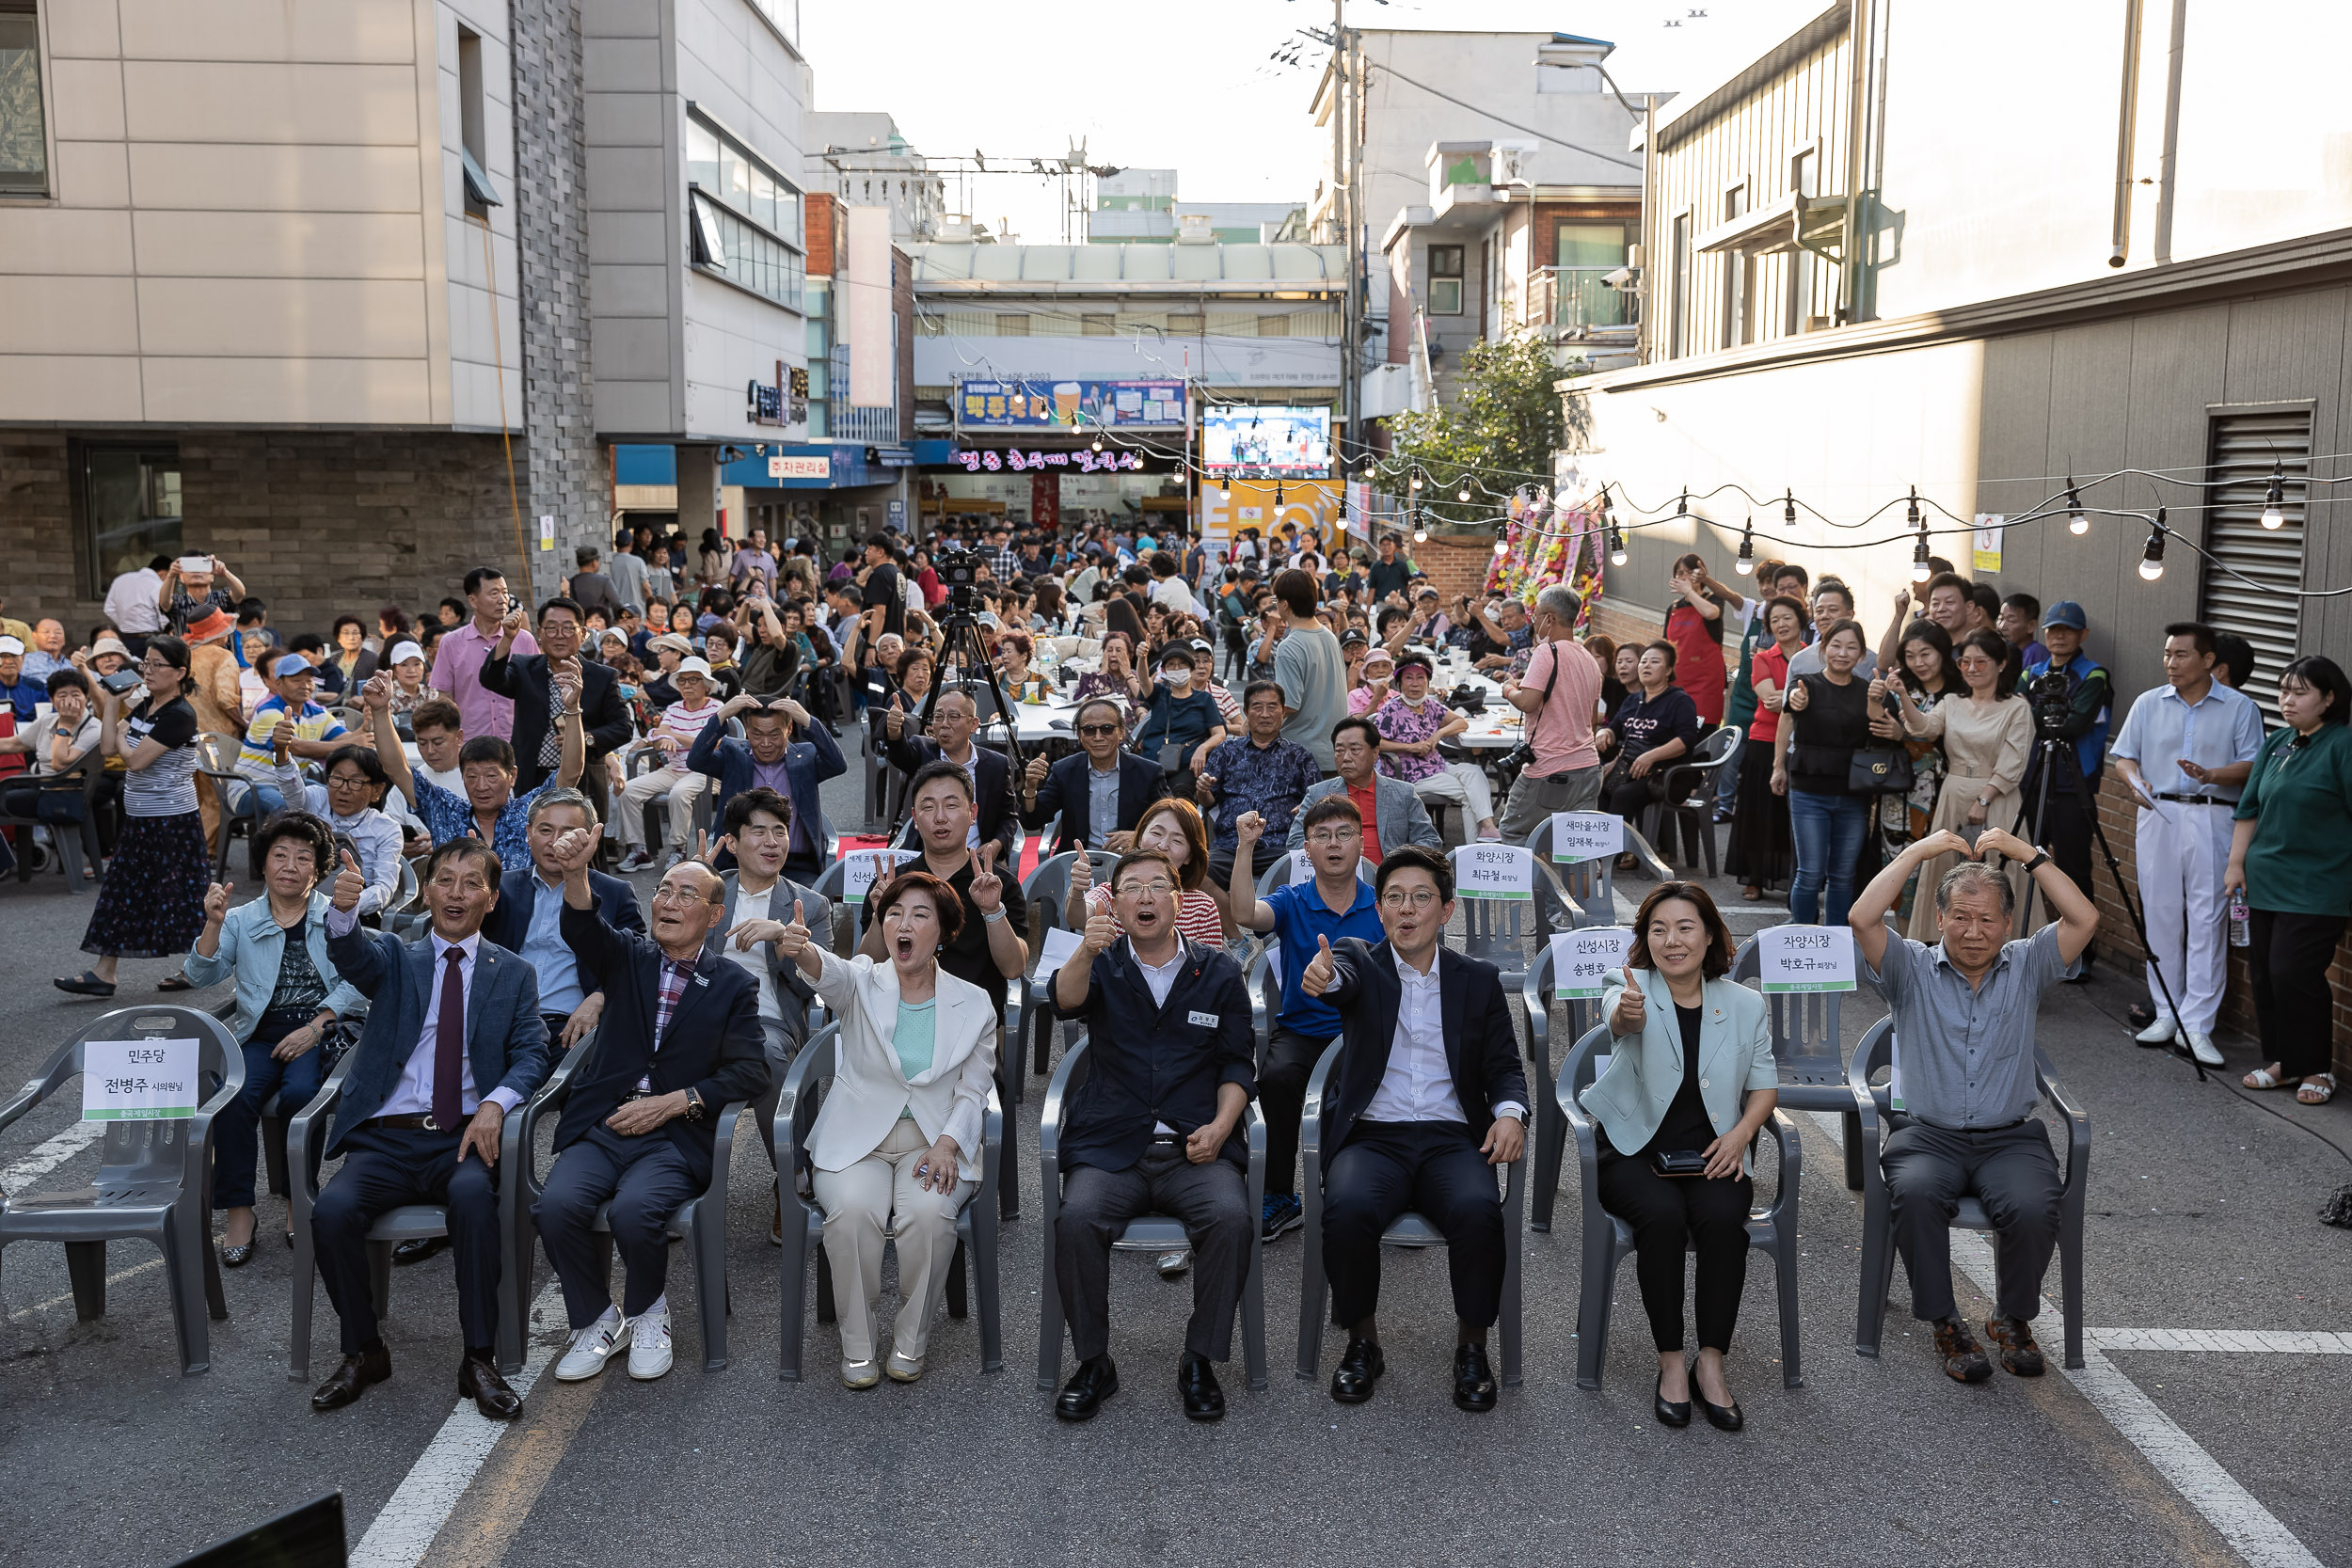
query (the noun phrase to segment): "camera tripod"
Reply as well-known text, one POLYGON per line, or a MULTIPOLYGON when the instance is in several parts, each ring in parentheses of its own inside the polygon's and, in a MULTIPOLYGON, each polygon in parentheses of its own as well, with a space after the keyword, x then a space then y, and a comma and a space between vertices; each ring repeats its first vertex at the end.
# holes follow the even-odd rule
MULTIPOLYGON (((2029 788, 2021 801, 2014 832, 2038 849, 2046 848, 2042 839, 2053 780, 2061 769, 2087 818, 2122 905, 2145 954, 2149 955, 2150 969, 2176 1031, 2172 1053, 2189 1061, 2201 1083, 2208 1078, 2205 1067, 2197 1061, 2181 1034, 2180 1011, 2165 975, 2163 963, 2156 961, 2148 930, 2102 824, 2072 741, 2059 735, 2038 734, 2029 788), (2022 834, 2029 820, 2032 831, 2029 836, 2022 834)), ((2028 887, 2019 908, 2016 936, 2023 937, 2032 928, 2031 914, 2039 889, 2028 877, 2028 887)))
MULTIPOLYGON (((966 604, 959 603, 957 598, 971 592, 967 588, 951 589, 948 610, 940 623, 944 642, 936 668, 944 673, 951 664, 962 672, 958 686, 983 681, 993 703, 993 714, 1004 723, 1005 748, 1015 780, 1021 776, 1025 764, 1018 737, 1018 722, 994 671, 979 631, 977 619, 966 604)), ((917 716, 920 728, 928 732, 937 699, 949 683, 943 676, 934 680, 917 716)), ((976 693, 972 694, 977 714, 981 708, 976 693)))

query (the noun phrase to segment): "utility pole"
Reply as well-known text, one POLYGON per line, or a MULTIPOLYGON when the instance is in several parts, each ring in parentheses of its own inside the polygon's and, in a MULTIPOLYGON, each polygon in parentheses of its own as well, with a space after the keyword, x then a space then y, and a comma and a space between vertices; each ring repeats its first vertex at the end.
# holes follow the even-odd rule
POLYGON ((1344 277, 1341 338, 1340 413, 1345 436, 1333 444, 1343 495, 1349 470, 1348 448, 1368 452, 1370 445, 1360 427, 1360 303, 1359 297, 1358 233, 1361 215, 1357 199, 1358 163, 1353 128, 1359 89, 1351 94, 1350 49, 1344 16, 1344 0, 1333 0, 1330 107, 1333 137, 1333 217, 1342 240, 1344 277))

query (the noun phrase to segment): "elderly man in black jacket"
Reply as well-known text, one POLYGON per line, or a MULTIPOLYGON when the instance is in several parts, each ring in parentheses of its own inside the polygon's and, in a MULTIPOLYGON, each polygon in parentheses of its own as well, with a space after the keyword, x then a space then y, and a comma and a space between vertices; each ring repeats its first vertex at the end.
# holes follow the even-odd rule
POLYGON ((1325 939, 1302 975, 1301 989, 1337 1006, 1343 1020, 1342 1050, 1327 1101, 1323 1240, 1335 1321, 1351 1338, 1331 1386, 1334 1399, 1352 1403, 1368 1400, 1384 1367, 1375 1323, 1382 1234, 1408 1208, 1429 1218, 1445 1235, 1458 1327, 1453 1399, 1471 1413, 1494 1409, 1497 1389, 1486 1355, 1486 1338, 1498 1314, 1506 1260, 1504 1225, 1492 1166, 1514 1163, 1523 1154, 1527 1091, 1513 1023, 1496 967, 1442 947, 1455 893, 1449 862, 1434 850, 1404 845, 1385 857, 1375 882, 1386 940, 1375 946, 1359 938, 1325 939))
POLYGON ((516 793, 527 793, 556 773, 560 765, 560 736, 550 718, 564 706, 552 690, 552 673, 567 670, 580 680, 580 707, 585 727, 586 765, 581 786, 602 807, 603 757, 628 743, 632 734, 628 713, 619 694, 618 678, 610 667, 580 657, 586 613, 576 600, 559 595, 541 606, 537 638, 540 653, 514 657, 513 644, 525 628, 526 613, 519 605, 509 610, 501 626, 500 638, 479 671, 482 689, 511 699, 515 705, 512 736, 517 768, 516 793))
MULTIPOLYGON (((1009 866, 1019 815, 1015 805, 1011 765, 1004 754, 973 741, 979 723, 972 696, 959 689, 937 691, 932 702, 930 737, 906 736, 889 739, 886 753, 892 765, 912 778, 930 763, 946 760, 964 769, 973 785, 975 822, 968 844, 974 848, 992 839, 998 844, 997 859, 1009 866)), ((910 826, 898 840, 902 847, 914 847, 919 840, 910 826)), ((896 728, 908 721, 894 712, 889 721, 896 728)))
POLYGON ((595 1377, 616 1351, 628 1346, 630 1374, 639 1380, 661 1377, 673 1362, 666 1297, 667 1224, 679 1207, 708 1185, 713 1166, 715 1122, 725 1103, 759 1097, 770 1082, 755 982, 743 969, 705 947, 707 934, 727 917, 720 876, 699 862, 682 862, 666 873, 651 902, 651 941, 616 930, 599 913, 586 865, 597 843, 593 832, 576 828, 559 838, 549 856, 565 875, 562 932, 584 967, 603 975, 608 1002, 594 1052, 578 1070, 554 1140, 558 1154, 536 1211, 546 1251, 564 1286, 573 1341, 555 1370, 564 1382, 595 1377), (609 1203, 609 1227, 626 1271, 623 1301, 615 1307, 591 1224, 597 1206, 609 1203))
POLYGON ((1079 1365, 1057 1402, 1057 1415, 1065 1420, 1089 1420, 1119 1386, 1108 1348, 1108 1253, 1128 1221, 1145 1212, 1170 1214, 1184 1223, 1196 1258, 1194 1302, 1177 1377, 1186 1417, 1204 1421, 1221 1418, 1225 1404, 1211 1362, 1230 1359, 1232 1327, 1256 1219, 1247 1201, 1247 1148, 1238 1127, 1254 1089, 1254 1040, 1247 985, 1232 957, 1184 941, 1176 931, 1178 873, 1164 853, 1150 849, 1122 856, 1110 876, 1116 917, 1099 911, 1089 920, 1080 948, 1053 978, 1056 1013, 1086 1023, 1089 1072, 1072 1099, 1061 1134, 1061 1161, 1068 1174, 1054 1238, 1058 1288, 1079 1365))
POLYGON ((1125 727, 1120 707, 1105 698, 1081 704, 1074 720, 1082 750, 1049 765, 1041 751, 1028 764, 1023 779, 1022 820, 1030 829, 1039 830, 1058 814, 1060 823, 1057 840, 1047 852, 1053 855, 1078 848, 1100 849, 1113 833, 1133 832, 1146 808, 1168 793, 1168 778, 1157 763, 1123 749, 1125 727))

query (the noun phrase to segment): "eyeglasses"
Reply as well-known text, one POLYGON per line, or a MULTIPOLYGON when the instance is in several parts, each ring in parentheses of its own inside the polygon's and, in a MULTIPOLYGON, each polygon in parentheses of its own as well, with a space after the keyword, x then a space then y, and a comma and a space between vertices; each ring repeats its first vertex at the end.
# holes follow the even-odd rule
POLYGON ((1381 895, 1379 902, 1385 909, 1401 910, 1408 907, 1419 910, 1427 909, 1440 902, 1439 896, 1434 890, 1426 889, 1405 890, 1392 888, 1381 895))
POLYGON ((1120 733, 1120 726, 1115 724, 1100 723, 1080 725, 1078 732, 1082 736, 1092 737, 1114 736, 1120 733))
POLYGON ((1164 879, 1155 879, 1146 881, 1122 883, 1118 891, 1123 894, 1137 894, 1152 897, 1169 895, 1176 891, 1174 885, 1164 879))
POLYGON ((700 888, 678 885, 658 887, 651 895, 651 902, 692 905, 710 902, 700 888))
POLYGON ((1361 840, 1361 830, 1319 830, 1306 834, 1308 843, 1320 847, 1334 847, 1361 840))

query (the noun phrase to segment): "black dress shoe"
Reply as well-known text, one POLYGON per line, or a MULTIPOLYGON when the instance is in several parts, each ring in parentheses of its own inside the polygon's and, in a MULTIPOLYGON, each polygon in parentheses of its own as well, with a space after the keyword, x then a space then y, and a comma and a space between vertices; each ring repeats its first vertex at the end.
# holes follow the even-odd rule
POLYGON ((1490 1370, 1484 1345, 1460 1343, 1456 1350, 1454 1379, 1454 1402, 1465 1412, 1481 1413, 1492 1411, 1497 1404, 1498 1389, 1490 1370))
POLYGON ((1674 1429, 1687 1428, 1692 1418, 1692 1402, 1687 1399, 1681 1402, 1667 1402, 1662 1395, 1662 1371, 1654 1393, 1653 1415, 1660 1424, 1674 1429))
POLYGON ((1698 1391, 1693 1378, 1692 1397, 1708 1422, 1718 1430, 1729 1433, 1740 1431, 1744 1423, 1742 1414, 1735 1400, 1727 1405, 1718 1405, 1707 1400, 1704 1394, 1698 1391))
POLYGON ((1336 1402, 1351 1404, 1364 1402, 1373 1396, 1376 1380, 1385 1372, 1385 1360, 1380 1346, 1373 1340, 1352 1337, 1331 1378, 1330 1392, 1336 1402))
POLYGON ((249 1241, 245 1243, 233 1245, 223 1243, 220 1250, 220 1262, 224 1268, 238 1268, 246 1265, 252 1259, 255 1249, 253 1243, 249 1241))
POLYGON ((1076 1422, 1092 1419, 1104 1402, 1117 1391, 1118 1380, 1114 1362, 1105 1354, 1081 1363, 1057 1398, 1054 1412, 1062 1420, 1076 1422))
POLYGON ((523 1401, 507 1383, 493 1363, 469 1354, 462 1358, 458 1375, 458 1397, 473 1399, 482 1416, 492 1419, 510 1420, 520 1415, 523 1401))
POLYGON ((368 1386, 388 1380, 392 1373, 388 1350, 380 1345, 373 1350, 344 1355, 338 1368, 313 1393, 310 1403, 314 1411, 324 1412, 341 1408, 355 1402, 368 1386))
POLYGON ((450 1238, 443 1236, 414 1239, 401 1243, 393 1249, 392 1259, 395 1264, 407 1265, 423 1260, 447 1248, 450 1244, 450 1238))
POLYGON ((1194 1421, 1206 1422, 1220 1420, 1225 1412, 1225 1401, 1211 1361, 1203 1355, 1188 1351, 1180 1360, 1177 1381, 1186 1418, 1194 1421))

